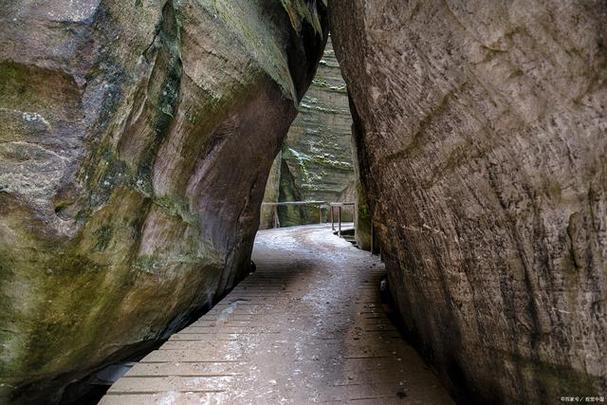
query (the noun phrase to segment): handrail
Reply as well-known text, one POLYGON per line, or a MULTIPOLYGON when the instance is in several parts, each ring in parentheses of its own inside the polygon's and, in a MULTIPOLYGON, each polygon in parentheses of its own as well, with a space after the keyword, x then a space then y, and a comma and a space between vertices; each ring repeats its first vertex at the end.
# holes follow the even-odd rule
POLYGON ((315 201, 287 201, 283 202, 262 202, 262 206, 270 206, 274 207, 272 215, 273 217, 273 228, 280 228, 280 223, 278 215, 277 207, 283 205, 318 205, 319 213, 319 223, 322 224, 322 208, 327 206, 330 210, 331 225, 333 232, 335 229, 335 225, 336 221, 338 225, 338 236, 341 237, 342 229, 342 209, 345 207, 353 207, 354 225, 354 229, 356 233, 357 203, 355 202, 337 202, 315 201), (334 208, 337 208, 337 221, 335 219, 335 215, 334 208))
POLYGON ((353 211, 354 231, 356 236, 357 208, 357 202, 338 202, 329 204, 330 210, 330 214, 332 230, 335 231, 335 217, 334 208, 337 208, 338 237, 339 235, 341 238, 342 229, 342 208, 350 206, 354 208, 353 211))
POLYGON ((320 205, 325 205, 328 203, 325 201, 291 201, 287 202, 262 202, 262 205, 268 205, 272 206, 279 205, 317 205, 322 204, 320 205))
POLYGON ((334 203, 330 203, 328 204, 332 207, 349 206, 356 206, 356 202, 335 202, 334 203))

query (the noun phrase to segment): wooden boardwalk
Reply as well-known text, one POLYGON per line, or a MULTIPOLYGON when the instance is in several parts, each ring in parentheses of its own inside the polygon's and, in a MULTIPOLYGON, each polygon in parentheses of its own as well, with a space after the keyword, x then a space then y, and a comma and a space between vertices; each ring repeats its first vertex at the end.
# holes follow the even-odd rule
POLYGON ((254 254, 258 271, 242 282, 223 300, 195 323, 173 336, 161 347, 144 358, 111 387, 100 403, 104 405, 157 404, 261 404, 351 403, 356 404, 452 404, 451 400, 435 377, 411 347, 406 344, 384 313, 379 294, 379 283, 384 269, 378 259, 351 246, 331 233, 330 226, 319 225, 261 231, 257 237, 254 254))

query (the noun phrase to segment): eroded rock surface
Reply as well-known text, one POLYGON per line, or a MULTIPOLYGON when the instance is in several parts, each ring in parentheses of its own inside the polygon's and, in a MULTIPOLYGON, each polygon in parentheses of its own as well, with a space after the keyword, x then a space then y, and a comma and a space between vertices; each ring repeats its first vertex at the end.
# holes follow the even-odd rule
POLYGON ((61 387, 114 357, 122 356, 141 344, 162 338, 183 324, 188 315, 211 303, 237 280, 248 264, 268 171, 296 112, 296 106, 312 79, 325 42, 326 7, 323 1, 294 0, 168 1, 144 0, 131 1, 95 0, 38 2, 29 0, 3 3, 0 12, 0 344, 1 402, 43 399, 47 403, 57 399, 61 387))
POLYGON ((607 118, 607 4, 603 1, 533 1, 529 2, 334 0, 330 3, 333 42, 352 96, 361 168, 379 231, 391 287, 407 327, 446 382, 484 403, 557 403, 562 396, 607 394, 607 118))
MULTIPOLYGON (((304 96, 299 106, 299 113, 292 125, 281 151, 275 162, 276 175, 270 177, 264 201, 354 201, 356 194, 356 186, 351 143, 351 131, 352 121, 349 109, 347 91, 330 39, 326 47, 316 75, 308 91, 304 96)), ((285 226, 318 223, 319 212, 317 207, 309 206, 281 206, 277 209, 281 225, 285 226)), ((268 206, 261 211, 265 226, 271 225, 272 207, 268 206)), ((323 218, 326 218, 327 212, 323 212, 323 218)))

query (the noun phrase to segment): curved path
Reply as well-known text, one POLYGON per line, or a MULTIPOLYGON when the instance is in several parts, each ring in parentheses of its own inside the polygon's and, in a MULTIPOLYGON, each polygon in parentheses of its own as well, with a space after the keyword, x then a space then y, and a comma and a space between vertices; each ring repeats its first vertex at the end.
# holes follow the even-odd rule
POLYGON ((257 236, 253 257, 258 271, 246 279, 209 312, 193 324, 170 338, 160 349, 149 354, 113 385, 101 401, 102 405, 159 404, 271 404, 349 403, 358 404, 452 404, 451 399, 413 349, 405 343, 383 312, 378 289, 383 267, 378 259, 333 235, 327 226, 319 225, 260 231, 257 236))

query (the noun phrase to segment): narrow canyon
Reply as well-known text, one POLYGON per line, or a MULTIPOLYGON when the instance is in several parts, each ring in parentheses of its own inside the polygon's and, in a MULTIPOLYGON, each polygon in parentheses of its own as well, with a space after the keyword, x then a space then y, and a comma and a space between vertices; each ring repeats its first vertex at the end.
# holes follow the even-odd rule
MULTIPOLYGON (((179 343, 186 331, 223 322, 223 308, 251 308, 239 322, 245 328, 262 327, 253 305, 276 312, 276 319, 263 318, 272 328, 250 338, 264 353, 243 346, 239 349, 271 374, 267 361, 302 383, 264 398, 256 396, 264 385, 252 378, 242 386, 228 384, 222 400, 189 391, 151 403, 307 403, 328 400, 346 403, 367 398, 369 403, 543 404, 604 401, 607 396, 607 28, 607 3, 603 0, 510 0, 485 2, 476 0, 21 0, 0 2, 0 404, 97 403, 85 397, 89 381, 141 358, 133 370, 147 370, 162 347, 184 347, 212 357, 235 344, 222 342, 222 329, 193 343, 179 343), (337 387, 388 387, 394 395, 386 400, 319 391, 323 374, 294 373, 303 346, 317 350, 308 361, 326 366, 337 387), (357 248, 331 234, 329 203, 352 205, 357 248), (386 359, 384 373, 363 372, 345 361, 365 363, 365 356, 346 356, 355 347, 386 359), (283 331, 287 337, 276 346, 264 336, 283 331), (247 295, 246 282, 272 295, 247 295), (336 317, 319 321, 303 307, 336 317), (301 312, 301 330, 296 334, 288 327, 301 312), (331 342, 312 343, 329 329, 331 342), (315 223, 286 230, 258 230, 315 223), (392 390, 390 384, 394 382, 413 386, 392 390), (358 321, 366 337, 360 341, 358 321)), ((102 403, 150 403, 148 398, 111 396, 127 383, 119 378, 102 403)), ((295 382, 270 377, 270 388, 295 382)))

